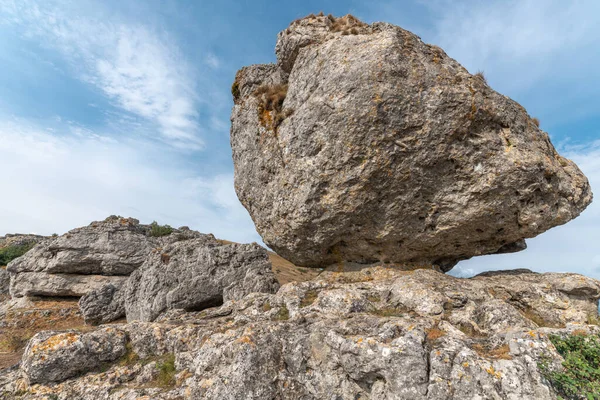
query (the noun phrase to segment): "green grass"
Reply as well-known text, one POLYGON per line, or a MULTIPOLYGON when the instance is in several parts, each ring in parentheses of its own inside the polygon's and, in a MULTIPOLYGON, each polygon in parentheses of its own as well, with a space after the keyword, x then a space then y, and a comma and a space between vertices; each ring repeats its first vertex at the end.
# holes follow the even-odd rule
POLYGON ((600 338, 596 335, 581 335, 573 334, 563 337, 556 335, 550 335, 549 338, 556 348, 558 352, 564 359, 562 365, 563 369, 559 371, 551 370, 547 359, 543 359, 539 364, 540 371, 552 386, 563 399, 600 399, 600 338))
POLYGON ((0 265, 6 265, 13 260, 23 255, 35 246, 35 243, 29 243, 31 244, 26 244, 18 246, 11 246, 5 247, 0 249, 0 265))
POLYGON ((151 225, 150 236, 155 237, 159 237, 166 236, 172 233, 173 232, 173 228, 171 226, 167 225, 160 225, 155 221, 151 223, 151 225))
POLYGON ((159 372, 158 377, 156 378, 158 386, 165 388, 175 386, 176 381, 175 377, 176 373, 175 362, 175 354, 166 354, 161 360, 157 361, 156 367, 159 372))

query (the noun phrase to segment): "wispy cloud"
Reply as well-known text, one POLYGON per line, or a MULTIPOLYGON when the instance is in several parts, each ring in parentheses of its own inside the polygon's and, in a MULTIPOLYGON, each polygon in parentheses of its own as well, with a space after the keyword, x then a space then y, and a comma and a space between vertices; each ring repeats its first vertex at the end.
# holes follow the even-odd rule
POLYGON ((36 2, 27 0, 0 0, 0 22, 18 26, 24 35, 60 52, 69 63, 80 79, 93 85, 103 92, 115 105, 126 112, 142 118, 154 125, 164 140, 175 146, 191 149, 202 148, 198 118, 194 73, 168 34, 137 23, 124 22, 115 17, 105 19, 100 11, 95 17, 95 10, 67 7, 67 3, 59 1, 36 2))
POLYGON ((175 226, 186 225, 206 233, 210 232, 219 237, 242 242, 261 241, 248 214, 238 201, 234 191, 232 174, 221 174, 207 178, 198 176, 194 171, 179 165, 177 152, 166 152, 158 146, 149 148, 148 144, 107 138, 99 133, 83 130, 77 134, 65 133, 59 128, 52 133, 23 121, 0 122, 0 157, 3 163, 3 175, 11 177, 10 193, 3 193, 0 210, 0 234, 15 232, 60 233, 112 214, 137 217, 144 222, 155 220, 175 226), (145 151, 138 151, 142 145, 145 151))

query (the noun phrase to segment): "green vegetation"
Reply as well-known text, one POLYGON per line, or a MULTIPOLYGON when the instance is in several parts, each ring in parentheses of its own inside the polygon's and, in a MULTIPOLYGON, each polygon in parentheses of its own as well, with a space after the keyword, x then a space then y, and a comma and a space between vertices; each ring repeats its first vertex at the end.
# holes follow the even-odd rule
POLYGON ((300 303, 300 308, 303 308, 311 305, 314 303, 318 296, 318 291, 313 289, 307 291, 306 292, 300 303))
POLYGON ((28 251, 35 246, 35 243, 29 243, 31 244, 26 244, 18 246, 11 246, 5 247, 0 249, 0 265, 7 265, 11 261, 23 255, 28 251))
POLYGON ((156 380, 159 387, 172 387, 175 385, 176 381, 175 377, 176 373, 175 362, 175 354, 168 354, 163 356, 161 360, 157 361, 156 367, 159 372, 158 376, 156 380))
POLYGON ((277 320, 288 320, 289 318, 289 311, 285 304, 278 310, 277 314, 275 314, 274 319, 277 320))
POLYGON ((562 364, 563 369, 559 371, 551 370, 548 359, 543 359, 539 364, 540 370, 563 399, 600 399, 600 338, 596 335, 574 334, 563 337, 556 335, 550 335, 549 338, 565 361, 562 364))
POLYGON ((159 237, 166 236, 172 233, 173 232, 173 228, 171 226, 167 225, 160 225, 155 221, 154 220, 151 224, 150 236, 155 237, 159 237))

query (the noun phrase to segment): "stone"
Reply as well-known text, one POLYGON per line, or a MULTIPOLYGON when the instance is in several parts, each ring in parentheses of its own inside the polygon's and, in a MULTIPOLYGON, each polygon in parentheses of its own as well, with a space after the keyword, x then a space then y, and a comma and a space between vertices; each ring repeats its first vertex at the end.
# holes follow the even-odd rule
POLYGON ((79 308, 86 324, 97 325, 117 320, 125 317, 125 307, 124 300, 122 293, 119 289, 121 285, 118 287, 110 283, 88 293, 80 298, 79 303, 79 308))
POLYGON ((98 368, 103 364, 117 359, 125 354, 126 350, 127 337, 124 331, 107 327, 89 333, 67 332, 60 333, 49 331, 42 332, 35 335, 28 344, 22 359, 21 368, 31 384, 61 381, 98 368))
POLYGON ((82 296, 109 283, 118 286, 136 269, 143 263, 149 253, 171 242, 199 237, 200 233, 189 230, 175 230, 170 234, 158 238, 151 235, 151 225, 140 224, 137 219, 112 216, 102 221, 95 221, 88 226, 74 229, 61 236, 51 237, 41 242, 23 256, 10 262, 7 269, 11 276, 11 297, 30 296, 82 296))
POLYGON ((600 328, 587 322, 597 314, 597 303, 600 296, 600 282, 577 274, 519 272, 515 274, 498 274, 467 279, 454 277, 432 270, 407 271, 397 267, 380 266, 328 269, 313 281, 287 283, 276 293, 249 293, 244 297, 201 312, 171 309, 154 322, 135 322, 102 328, 98 339, 91 340, 78 333, 74 340, 67 334, 38 334, 28 346, 21 369, 38 384, 21 382, 14 370, 0 371, 0 398, 20 395, 23 400, 35 399, 41 394, 86 400, 147 398, 158 399, 196 398, 207 399, 394 399, 427 400, 464 399, 558 399, 559 394, 543 376, 538 365, 543 359, 551 370, 560 370, 563 359, 549 340, 549 335, 599 335, 600 328), (156 384, 157 368, 166 360, 173 360, 173 386, 156 384), (96 355, 101 353, 112 359, 98 366, 96 355), (117 362, 125 347, 128 355, 117 362), (64 362, 53 362, 61 356, 64 362), (95 347, 85 343, 101 343, 95 347))
POLYGON ((79 297, 84 295, 109 283, 116 285, 121 285, 127 278, 127 276, 112 276, 96 275, 74 274, 50 274, 43 272, 23 272, 16 274, 11 280, 10 291, 12 298, 41 296, 48 297, 79 297))
POLYGON ((460 260, 480 255, 524 250, 525 240, 577 217, 593 199, 588 181, 575 164, 557 153, 546 132, 542 131, 521 105, 493 90, 482 75, 473 75, 438 47, 423 43, 415 34, 388 23, 365 24, 350 16, 339 18, 312 16, 296 21, 278 35, 276 48, 277 64, 247 66, 238 72, 232 88, 235 103, 231 116, 231 136, 237 196, 250 214, 265 243, 283 257, 300 266, 319 267, 342 262, 436 265, 446 272, 460 260))
POLYGON ((5 295, 9 293, 10 283, 10 276, 6 269, 2 267, 0 267, 0 295, 5 295))
POLYGON ((273 293, 278 289, 279 285, 272 271, 267 252, 256 244, 221 243, 210 236, 171 244, 163 248, 161 253, 151 254, 143 265, 133 273, 122 289, 127 321, 152 321, 163 312, 170 309, 182 309, 188 311, 200 310, 221 304, 226 301, 240 299, 248 293, 257 292, 273 293))

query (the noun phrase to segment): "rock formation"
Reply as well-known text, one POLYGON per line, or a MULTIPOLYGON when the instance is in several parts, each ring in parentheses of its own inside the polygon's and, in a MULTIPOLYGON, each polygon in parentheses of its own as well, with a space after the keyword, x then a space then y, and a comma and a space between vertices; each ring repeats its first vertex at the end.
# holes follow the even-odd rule
POLYGON ((94 324, 108 322, 126 316, 128 321, 152 321, 162 313, 172 309, 180 309, 188 311, 197 311, 220 305, 225 301, 242 299, 245 295, 255 292, 274 293, 280 287, 272 272, 267 252, 257 244, 228 244, 217 241, 211 234, 201 238, 173 243, 150 255, 142 266, 134 272, 120 290, 109 284, 82 297, 79 304, 86 322, 94 324))
POLYGON ((153 323, 116 324, 101 330, 91 341, 90 334, 49 333, 37 335, 27 349, 20 370, 9 370, 0 375, 0 393, 9 394, 21 389, 22 399, 33 399, 40 393, 78 399, 131 399, 145 396, 155 399, 380 399, 557 399, 557 394, 540 372, 538 364, 542 359, 551 368, 559 368, 562 360, 547 335, 599 334, 598 326, 586 324, 595 316, 600 287, 599 281, 574 274, 542 274, 526 273, 459 279, 430 270, 403 271, 387 267, 374 267, 351 272, 325 271, 317 280, 287 284, 276 294, 256 293, 202 312, 169 311, 153 323), (165 386, 154 378, 159 369, 145 367, 151 363, 161 364, 168 359, 174 360, 170 383, 165 386), (105 349, 107 358, 123 357, 99 367, 96 349, 105 349), (84 375, 67 379, 76 372, 84 375), (123 347, 131 349, 124 355, 123 347), (26 385, 27 381, 40 384, 26 385))
POLYGON ((10 292, 13 297, 34 296, 73 296, 78 297, 109 283, 119 287, 132 272, 140 266, 151 251, 174 241, 198 237, 199 233, 188 230, 174 230, 171 234, 160 237, 151 236, 151 225, 141 225, 136 219, 112 216, 103 221, 92 222, 89 226, 75 229, 61 236, 48 238, 21 257, 11 262, 6 270, 12 275, 10 292))
POLYGON ((558 155, 547 136, 520 104, 490 89, 482 75, 472 75, 437 46, 424 44, 415 34, 386 23, 365 24, 352 17, 313 16, 296 21, 278 36, 276 48, 277 64, 247 66, 239 71, 232 88, 235 104, 232 113, 231 141, 235 171, 235 187, 239 198, 250 214, 265 243, 282 256, 301 266, 323 266, 343 261, 364 263, 383 262, 437 265, 446 271, 458 261, 478 255, 523 250, 524 240, 577 217, 593 198, 587 180, 574 163, 558 155))

